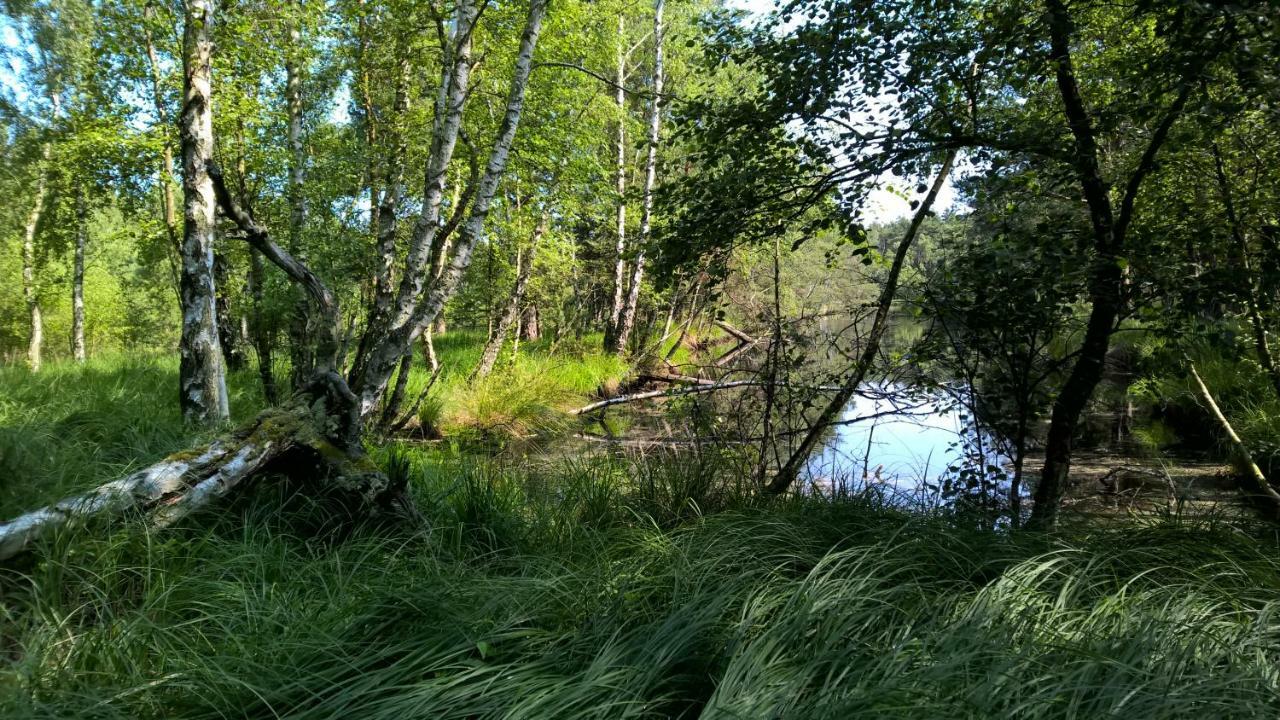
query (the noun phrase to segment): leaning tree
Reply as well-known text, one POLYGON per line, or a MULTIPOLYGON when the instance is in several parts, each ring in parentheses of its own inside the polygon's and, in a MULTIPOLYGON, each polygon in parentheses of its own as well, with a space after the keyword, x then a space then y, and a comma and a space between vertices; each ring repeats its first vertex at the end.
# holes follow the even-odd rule
MULTIPOLYGON (((400 282, 393 291, 386 282, 381 312, 370 317, 370 326, 347 377, 340 372, 340 314, 336 297, 312 269, 274 241, 272 232, 242 205, 212 157, 212 129, 208 141, 184 148, 185 185, 198 194, 195 206, 212 212, 212 202, 233 222, 249 245, 288 277, 307 298, 314 357, 308 377, 284 403, 265 411, 246 425, 202 447, 177 453, 147 468, 0 525, 0 559, 19 553, 43 532, 77 520, 132 510, 151 513, 159 523, 170 523, 245 487, 257 476, 272 472, 289 476, 313 492, 334 499, 359 514, 414 514, 404 487, 383 474, 365 453, 362 438, 366 422, 375 414, 397 367, 455 291, 485 230, 487 216, 504 173, 520 121, 534 53, 549 0, 531 0, 516 53, 505 107, 482 168, 462 194, 470 201, 443 218, 446 179, 472 88, 473 46, 485 0, 458 0, 444 43, 439 90, 436 96, 420 211, 403 254, 396 263, 400 282)), ((187 3, 188 61, 197 64, 208 61, 199 39, 216 13, 211 1, 187 3)), ((202 98, 188 98, 188 113, 211 112, 211 85, 202 85, 202 98)), ((201 68, 188 65, 188 74, 201 68)))

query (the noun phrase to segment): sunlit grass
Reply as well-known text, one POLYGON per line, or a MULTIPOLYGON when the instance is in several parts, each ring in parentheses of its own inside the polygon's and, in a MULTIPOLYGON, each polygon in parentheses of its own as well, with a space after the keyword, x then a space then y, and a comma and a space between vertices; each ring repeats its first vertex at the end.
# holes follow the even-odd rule
MULTIPOLYGON (((833 718, 1265 718, 1280 710, 1280 547, 1228 526, 1165 519, 1056 536, 991 532, 945 510, 915 515, 865 492, 761 502, 731 455, 664 453, 638 458, 604 455, 535 463, 490 460, 409 443, 373 450, 376 461, 408 478, 424 524, 339 531, 317 522, 268 482, 247 498, 163 532, 130 520, 58 534, 0 572, 0 717, 9 718, 833 718)), ((162 362, 52 369, 37 380, 6 370, 2 432, 35 455, 18 457, 20 469, 48 465, 47 474, 4 489, 6 508, 56 498, 55 490, 190 443, 169 406, 173 367, 162 362), (71 431, 66 417, 87 412, 71 431)), ((526 371, 547 376, 554 371, 534 357, 526 371)), ((597 376, 577 369, 578 393, 597 376)))

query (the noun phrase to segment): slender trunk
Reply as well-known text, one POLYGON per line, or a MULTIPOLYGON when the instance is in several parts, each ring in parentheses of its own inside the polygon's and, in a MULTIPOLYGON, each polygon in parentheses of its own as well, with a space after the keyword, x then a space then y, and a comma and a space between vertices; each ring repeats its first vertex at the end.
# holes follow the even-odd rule
POLYGON ((85 254, 88 230, 88 212, 86 199, 82 183, 78 182, 75 190, 76 214, 76 223, 72 286, 72 328, 71 347, 74 360, 80 364, 86 361, 85 334, 84 275, 85 254))
POLYGON ((424 354, 433 372, 439 369, 439 361, 435 350, 433 337, 435 333, 435 327, 430 326, 423 332, 423 344, 424 354))
POLYGON ((180 346, 180 403, 185 421, 201 424, 212 424, 228 420, 229 412, 223 361, 216 323, 213 253, 216 201, 209 170, 214 144, 211 111, 211 49, 210 26, 215 15, 211 0, 187 0, 184 27, 184 99, 180 130, 183 160, 184 230, 182 249, 181 287, 183 318, 180 346))
POLYGON ((385 429, 391 426, 399 415, 407 392, 407 387, 412 367, 413 353, 411 349, 402 356, 399 366, 393 390, 386 403, 381 419, 381 426, 385 429))
POLYGON ((767 488, 771 494, 781 494, 791 486, 828 426, 840 413, 861 384, 870 370, 879 351, 879 346, 886 329, 899 278, 909 250, 950 171, 955 158, 955 151, 951 149, 945 157, 937 176, 923 199, 897 248, 878 300, 876 313, 861 354, 845 382, 833 396, 785 463, 774 476, 767 488))
MULTIPOLYGON (((181 303, 180 283, 177 258, 181 258, 182 242, 179 232, 174 194, 173 161, 173 146, 170 134, 166 129, 162 136, 161 162, 159 172, 163 218, 168 244, 166 249, 175 288, 181 303)), ((157 120, 161 127, 168 127, 170 115, 164 105, 163 94, 163 80, 158 57, 149 25, 156 15, 154 3, 148 2, 144 10, 144 36, 152 86, 152 100, 157 120)))
POLYGON ((371 322, 381 325, 390 309, 393 296, 393 270, 395 259, 395 246, 398 223, 397 215, 404 191, 404 160, 407 153, 407 145, 404 133, 399 131, 396 122, 403 122, 409 109, 408 88, 410 67, 407 58, 401 60, 395 94, 393 130, 389 139, 390 146, 385 161, 386 173, 383 179, 383 190, 377 213, 377 264, 374 280, 374 303, 371 322))
POLYGON ((1216 422, 1231 446, 1232 459, 1251 499, 1266 510, 1272 518, 1280 517, 1280 494, 1273 488, 1245 445, 1215 401, 1210 391, 1197 371, 1194 363, 1187 359, 1188 369, 1200 399, 1216 422))
POLYGON ((613 349, 624 309, 626 293, 626 182, 626 152, 625 129, 627 116, 626 99, 624 88, 626 78, 625 25, 625 15, 618 14, 617 64, 615 88, 615 101, 617 114, 615 175, 616 211, 615 229, 616 237, 613 297, 610 314, 606 327, 606 350, 613 349))
MULTIPOLYGON (((289 222, 288 249, 300 262, 306 263, 304 232, 307 220, 305 190, 307 157, 304 139, 302 77, 301 0, 290 9, 295 15, 289 25, 288 46, 285 53, 285 92, 288 117, 287 138, 290 154, 287 192, 289 208, 289 222)), ((294 289, 295 297, 289 328, 291 368, 291 383, 295 389, 301 387, 313 373, 316 361, 313 344, 309 303, 304 293, 294 289)))
POLYGON ((780 237, 775 236, 772 262, 773 278, 772 336, 767 361, 764 393, 765 392, 759 464, 757 474, 757 480, 760 485, 764 484, 769 465, 770 450, 773 449, 776 456, 773 434, 773 416, 776 399, 776 388, 778 365, 781 353, 782 335, 781 298, 780 237))
POLYGON ((215 304, 217 328, 225 365, 228 371, 238 371, 244 367, 244 355, 240 348, 239 338, 236 329, 238 324, 232 316, 232 307, 230 293, 229 263, 224 253, 214 252, 214 280, 216 291, 215 304))
POLYGON ((545 232, 547 219, 545 214, 534 232, 526 254, 517 253, 517 277, 512 293, 495 329, 494 333, 485 346, 479 363, 471 375, 471 381, 484 379, 492 372, 501 349, 512 327, 518 319, 523 300, 532 271, 537 247, 542 236, 545 232))
POLYGON ((1248 244, 1235 209, 1234 200, 1219 146, 1215 140, 1211 145, 1216 177, 1233 240, 1233 262, 1239 275, 1238 280, 1243 286, 1243 299, 1249 323, 1252 331, 1256 358, 1271 382, 1276 395, 1280 399, 1280 371, 1271 348, 1259 306, 1259 297, 1261 293, 1251 268, 1248 255, 1248 244))
MULTIPOLYGON (((433 279, 426 295, 419 300, 414 288, 425 282, 416 255, 421 250, 421 260, 427 260, 430 248, 422 248, 422 236, 412 242, 408 267, 415 271, 406 275, 395 312, 396 316, 381 343, 371 351, 365 363, 354 376, 353 390, 360 395, 359 412, 367 417, 376 407, 396 364, 425 328, 432 322, 455 291, 470 262, 475 245, 482 239, 491 203, 504 172, 521 116, 535 49, 547 7, 547 0, 532 0, 522 36, 505 111, 482 177, 476 185, 468 214, 451 249, 452 257, 438 277, 433 279)), ((439 220, 439 198, 429 182, 423 212, 434 204, 433 220, 439 220)), ((417 224, 423 225, 424 215, 417 224)), ((435 152, 431 164, 434 170, 435 152)))
POLYGON ((249 282, 252 306, 252 320, 250 324, 250 332, 257 359, 258 369, 265 399, 268 404, 274 405, 280 400, 274 376, 274 367, 272 335, 264 313, 264 290, 265 276, 261 253, 255 249, 250 249, 250 265, 249 282))
POLYGON ((433 265, 439 255, 441 264, 446 251, 438 242, 447 172, 456 146, 469 89, 473 30, 479 11, 474 0, 460 0, 456 7, 452 34, 445 40, 440 83, 434 107, 431 142, 422 197, 422 208, 412 231, 398 289, 383 328, 372 335, 373 341, 362 344, 350 373, 351 384, 361 395, 361 413, 368 417, 377 406, 393 372, 414 342, 414 315, 421 308, 424 284, 436 276, 424 277, 424 270, 433 265))
POLYGON ((631 275, 629 293, 615 334, 613 351, 620 353, 625 351, 634 325, 642 282, 645 262, 645 249, 651 238, 653 199, 657 168, 657 155, 660 136, 664 74, 664 30, 663 19, 665 0, 655 0, 654 13, 655 64, 654 68, 653 89, 648 131, 648 146, 642 200, 642 214, 639 240, 631 275))
POLYGON ((33 372, 40 370, 42 364, 43 322, 35 280, 35 238, 38 225, 44 209, 44 204, 47 188, 47 166, 52 149, 47 142, 42 148, 42 159, 37 171, 36 188, 31 211, 24 226, 24 237, 22 249, 22 263, 23 293, 29 315, 29 327, 28 364, 33 372))
POLYGON ((1125 234, 1132 217, 1134 203, 1141 184, 1154 166, 1155 157, 1189 97, 1190 85, 1185 85, 1154 132, 1139 162, 1125 186, 1119 213, 1113 213, 1109 186, 1102 176, 1095 130, 1075 75, 1069 47, 1075 26, 1063 0, 1046 0, 1046 17, 1050 35, 1050 55, 1067 122, 1075 140, 1074 165, 1090 214, 1095 251, 1091 265, 1088 295, 1091 308, 1078 357, 1053 406, 1045 448, 1045 460, 1035 492, 1030 524, 1042 528, 1055 526, 1068 479, 1074 435, 1079 419, 1101 378, 1112 332, 1122 311, 1125 274, 1121 266, 1125 234))

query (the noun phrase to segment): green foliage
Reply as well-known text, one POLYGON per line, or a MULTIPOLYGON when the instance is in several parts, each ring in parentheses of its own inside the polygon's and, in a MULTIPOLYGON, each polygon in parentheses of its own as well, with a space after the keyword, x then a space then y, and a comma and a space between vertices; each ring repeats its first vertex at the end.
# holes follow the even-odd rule
POLYGON ((309 542, 287 533, 267 507, 164 533, 118 532, 104 539, 54 540, 25 574, 4 576, 9 612, 0 622, 11 643, 0 698, 6 717, 189 718, 255 715, 290 717, 853 717, 1058 718, 1131 714, 1142 717, 1264 717, 1275 711, 1276 597, 1280 576, 1273 548, 1223 528, 1171 525, 1102 531, 1056 541, 991 534, 879 508, 856 498, 702 515, 663 530, 643 517, 593 514, 630 495, 621 489, 595 497, 612 471, 575 469, 538 481, 515 470, 457 462, 421 472, 412 486, 430 517, 422 535, 408 540, 366 532, 335 546, 309 542))

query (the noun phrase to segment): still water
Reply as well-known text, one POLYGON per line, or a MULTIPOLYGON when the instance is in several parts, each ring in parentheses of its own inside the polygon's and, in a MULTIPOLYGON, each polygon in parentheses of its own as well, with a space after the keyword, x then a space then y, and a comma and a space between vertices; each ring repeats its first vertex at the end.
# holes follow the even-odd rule
POLYGON ((980 467, 1003 465, 1005 460, 996 453, 986 438, 979 449, 970 422, 952 399, 941 396, 920 396, 904 399, 899 395, 901 388, 870 388, 866 396, 856 396, 846 407, 821 451, 816 453, 807 465, 808 477, 815 488, 852 487, 881 484, 903 494, 926 498, 935 496, 943 476, 955 476, 954 468, 966 463, 981 462, 980 467))

